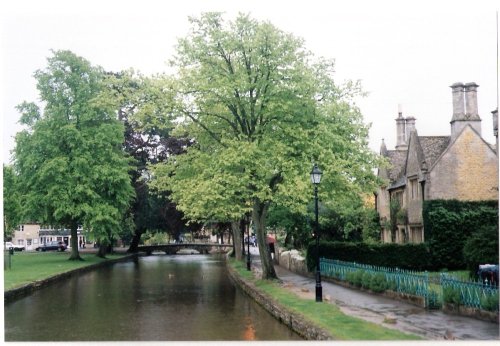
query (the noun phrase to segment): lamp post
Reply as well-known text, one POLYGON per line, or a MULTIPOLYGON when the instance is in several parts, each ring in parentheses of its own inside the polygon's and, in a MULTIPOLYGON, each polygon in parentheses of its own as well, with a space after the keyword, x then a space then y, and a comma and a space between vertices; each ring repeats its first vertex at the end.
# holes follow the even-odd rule
POLYGON ((320 271, 319 248, 319 232, 318 209, 318 186, 321 180, 322 173, 319 169, 315 163, 310 174, 311 176, 311 181, 314 186, 315 204, 315 225, 316 247, 316 302, 322 302, 322 295, 321 276, 320 271))

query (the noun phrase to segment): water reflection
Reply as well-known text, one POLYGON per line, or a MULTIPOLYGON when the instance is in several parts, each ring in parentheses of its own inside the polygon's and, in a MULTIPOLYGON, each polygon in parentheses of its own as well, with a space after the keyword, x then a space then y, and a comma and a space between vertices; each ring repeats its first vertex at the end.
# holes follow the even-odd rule
POLYGON ((58 283, 36 292, 30 296, 5 306, 5 336, 7 341, 162 341, 263 340, 300 340, 297 336, 276 320, 232 284, 227 276, 223 259, 208 255, 191 255, 187 256, 153 256, 141 258, 136 262, 121 263, 89 273, 83 274, 64 282, 58 283))

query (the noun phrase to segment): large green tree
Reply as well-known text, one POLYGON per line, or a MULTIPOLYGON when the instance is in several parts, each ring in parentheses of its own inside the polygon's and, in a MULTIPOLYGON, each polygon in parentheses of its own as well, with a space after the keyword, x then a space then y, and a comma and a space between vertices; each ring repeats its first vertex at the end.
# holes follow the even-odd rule
POLYGON ((133 220, 133 228, 130 245, 128 252, 136 252, 142 235, 147 231, 167 231, 177 240, 186 223, 183 215, 169 199, 167 193, 151 194, 147 184, 149 177, 148 164, 162 162, 169 156, 182 154, 189 145, 189 140, 170 136, 170 132, 173 126, 169 120, 169 115, 172 111, 170 93, 165 93, 164 89, 169 87, 169 80, 160 76, 146 77, 132 70, 128 70, 117 73, 106 73, 106 88, 99 97, 113 103, 118 115, 118 119, 124 124, 125 132, 124 150, 133 160, 133 168, 130 173, 136 196, 127 214, 127 220, 133 220))
POLYGON ((264 278, 277 278, 266 242, 266 220, 269 207, 273 204, 285 206, 292 212, 305 213, 313 191, 309 177, 313 163, 317 162, 324 174, 320 190, 320 199, 329 199, 346 194, 356 194, 373 188, 374 178, 372 171, 377 157, 367 148, 368 127, 363 124, 361 115, 352 98, 360 93, 358 83, 346 82, 341 85, 333 81, 333 61, 317 59, 304 48, 303 41, 274 27, 271 23, 255 20, 241 13, 233 22, 225 22, 220 13, 207 13, 198 18, 190 18, 192 29, 188 35, 179 41, 173 64, 177 69, 176 101, 174 105, 179 134, 187 134, 197 142, 186 153, 156 167, 154 185, 157 189, 169 189, 179 208, 191 218, 202 219, 213 216, 227 220, 239 220, 250 212, 256 230, 264 278))
POLYGON ((70 260, 81 259, 78 252, 77 233, 78 225, 83 225, 94 233, 94 237, 104 249, 120 229, 123 214, 134 194, 128 173, 129 162, 122 150, 124 135, 123 125, 117 118, 112 104, 97 97, 104 87, 104 74, 101 68, 93 66, 86 60, 69 51, 55 51, 48 61, 47 69, 35 71, 34 77, 37 81, 37 88, 44 106, 43 111, 35 104, 24 102, 18 108, 22 114, 21 122, 27 128, 17 134, 14 161, 14 166, 18 175, 22 198, 24 218, 42 223, 63 226, 71 230, 71 251, 70 260))

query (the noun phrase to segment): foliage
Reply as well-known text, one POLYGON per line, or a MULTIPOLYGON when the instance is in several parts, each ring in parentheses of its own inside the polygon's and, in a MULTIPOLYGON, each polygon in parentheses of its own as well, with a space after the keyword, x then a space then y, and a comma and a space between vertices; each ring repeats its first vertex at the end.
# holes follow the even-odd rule
POLYGON ((471 265, 478 260, 482 253, 488 256, 493 254, 497 251, 496 264, 498 260, 498 201, 468 201, 446 200, 433 200, 424 202, 423 213, 426 241, 429 245, 432 258, 432 266, 436 269, 444 268, 453 269, 465 269, 467 261, 471 265), (481 234, 493 234, 493 229, 496 229, 496 236, 492 236, 490 240, 480 241, 481 234), (475 243, 484 245, 480 253, 470 248, 475 243), (465 252, 464 247, 469 240, 470 245, 465 252))
POLYGON ((72 230, 72 250, 70 259, 79 259, 76 232, 78 225, 83 225, 94 233, 95 238, 104 245, 120 231, 122 216, 134 194, 128 174, 129 162, 121 150, 123 139, 123 126, 115 117, 114 110, 105 102, 97 97, 104 86, 102 69, 91 65, 88 61, 68 51, 56 51, 48 60, 48 68, 34 72, 40 96, 45 105, 42 113, 35 104, 25 102, 17 108, 22 114, 21 121, 27 128, 16 135, 16 144, 14 160, 14 167, 19 176, 19 185, 22 189, 23 211, 24 218, 46 224, 61 225, 72 230))
MULTIPOLYGON (((350 243, 321 241, 319 251, 320 257, 345 261, 369 264, 374 266, 397 267, 402 269, 421 270, 427 269, 430 265, 429 258, 429 251, 426 244, 396 244, 392 243, 388 244, 350 243)), ((316 256, 316 246, 315 242, 310 242, 308 246, 306 259, 308 268, 313 269, 316 256)))
POLYGON ((499 295, 497 294, 491 294, 487 295, 484 295, 481 299, 481 308, 488 311, 492 311, 494 312, 499 310, 499 295))
POLYGON ((387 282, 383 273, 375 273, 371 278, 369 289, 373 291, 379 293, 383 292, 390 286, 387 282))
POLYGON ((457 306, 462 304, 461 294, 460 293, 460 289, 452 287, 446 287, 444 288, 443 289, 443 302, 445 303, 457 305, 457 306))
MULTIPOLYGON (((133 164, 134 169, 130 170, 132 184, 136 193, 136 197, 130 207, 124 220, 124 224, 133 220, 133 235, 129 251, 134 252, 140 241, 141 235, 148 230, 164 230, 177 240, 186 222, 182 213, 177 210, 169 198, 168 193, 151 194, 147 184, 149 179, 148 164, 165 161, 168 156, 183 154, 186 147, 190 145, 190 141, 184 138, 176 138, 169 136, 173 126, 166 115, 170 113, 172 102, 163 90, 169 87, 169 80, 161 76, 145 77, 130 70, 117 73, 107 73, 105 82, 108 87, 100 95, 101 99, 111 103, 118 113, 118 119, 124 124, 125 132, 124 151, 134 159, 133 164)), ((122 238, 131 232, 128 226, 129 231, 122 233, 122 238)))
POLYGON ((4 240, 12 237, 14 230, 21 222, 21 210, 20 197, 17 184, 18 178, 12 166, 6 165, 4 163, 3 168, 3 214, 4 240))
POLYGON ((300 249, 305 248, 308 243, 311 239, 313 232, 310 216, 297 212, 293 212, 289 209, 283 206, 275 205, 271 205, 268 214, 268 226, 276 229, 281 230, 285 233, 284 242, 283 246, 288 247, 291 249, 300 249))
POLYGON ((369 289, 371 285, 372 278, 372 274, 368 271, 365 271, 361 276, 361 287, 366 288, 364 289, 369 289))
POLYGON ((363 202, 361 196, 354 196, 350 199, 334 202, 326 203, 320 215, 320 226, 321 228, 320 235, 323 239, 333 241, 343 241, 356 242, 363 241, 373 243, 378 242, 380 238, 380 225, 378 215, 374 208, 366 206, 363 202))
POLYGON ((313 63, 313 55, 304 49, 302 41, 266 22, 259 22, 241 14, 232 23, 226 23, 220 13, 207 13, 198 18, 191 18, 192 30, 187 37, 179 40, 176 58, 172 61, 178 73, 175 89, 175 117, 179 124, 174 133, 192 138, 197 142, 187 149, 187 153, 155 167, 153 171, 155 179, 152 184, 157 190, 168 190, 180 209, 192 220, 234 221, 251 212, 258 239, 264 277, 276 277, 265 242, 267 214, 272 204, 289 208, 291 212, 305 213, 312 187, 309 182, 309 172, 313 162, 319 162, 324 174, 320 198, 324 200, 355 195, 374 190, 376 179, 371 169, 377 166, 378 159, 367 146, 368 127, 364 125, 359 109, 353 104, 353 98, 360 94, 359 84, 350 82, 341 85, 333 81, 333 63, 322 58, 313 63))
POLYGON ((485 225, 479 226, 464 243, 463 254, 467 267, 472 274, 476 274, 480 264, 493 263, 499 263, 499 234, 498 225, 485 225))
POLYGON ((153 245, 164 244, 168 242, 167 239, 166 234, 162 232, 151 232, 147 231, 143 236, 143 240, 145 245, 153 245))

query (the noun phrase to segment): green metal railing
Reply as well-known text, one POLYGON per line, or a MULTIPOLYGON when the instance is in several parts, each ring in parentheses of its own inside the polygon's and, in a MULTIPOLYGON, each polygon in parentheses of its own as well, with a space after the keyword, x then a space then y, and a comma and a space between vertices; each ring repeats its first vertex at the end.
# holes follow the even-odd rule
POLYGON ((463 281, 443 273, 440 275, 441 286, 445 295, 447 295, 446 300, 455 304, 481 309, 485 310, 498 311, 498 303, 499 291, 498 286, 494 286, 478 281, 477 282, 471 281, 463 281))
POLYGON ((362 270, 362 271, 374 274, 383 273, 389 290, 401 293, 424 297, 426 302, 427 307, 435 294, 435 293, 429 290, 429 276, 427 272, 421 273, 414 271, 383 267, 328 259, 320 258, 320 267, 322 274, 339 280, 346 281, 348 273, 362 270))
POLYGON ((431 309, 440 308, 443 302, 451 302, 455 304, 491 311, 498 311, 498 303, 499 291, 498 286, 489 285, 481 282, 467 281, 460 280, 445 273, 440 274, 439 282, 430 283, 429 274, 426 272, 421 272, 376 266, 321 258, 320 261, 320 267, 322 275, 343 281, 347 281, 349 274, 360 271, 367 272, 372 275, 379 274, 383 274, 388 289, 396 292, 423 297, 425 300, 425 306, 431 309))

